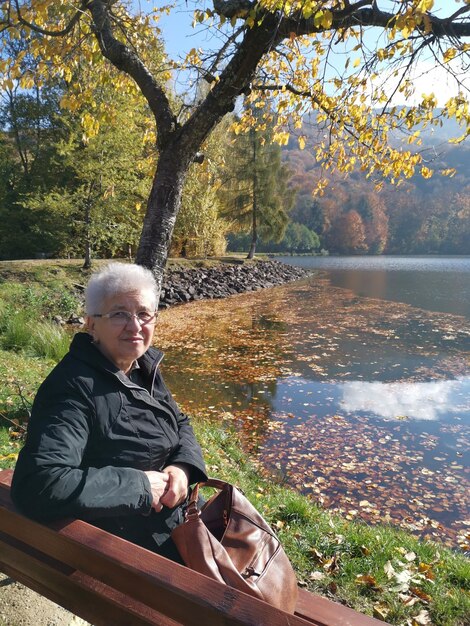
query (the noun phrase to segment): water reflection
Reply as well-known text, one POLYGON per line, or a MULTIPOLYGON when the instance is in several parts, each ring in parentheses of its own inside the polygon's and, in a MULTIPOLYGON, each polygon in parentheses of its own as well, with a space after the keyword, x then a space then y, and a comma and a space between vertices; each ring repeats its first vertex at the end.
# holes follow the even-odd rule
POLYGON ((371 413, 377 416, 388 419, 400 419, 437 420, 441 417, 445 417, 451 414, 470 414, 470 378, 462 378, 457 380, 416 383, 386 383, 353 381, 341 385, 342 398, 339 404, 343 410, 352 413, 371 413), (467 398, 465 402, 465 393, 467 398))
POLYGON ((432 311, 440 311, 470 317, 470 257, 466 256, 415 256, 411 257, 389 256, 352 256, 350 257, 279 257, 284 262, 303 267, 321 270, 335 286, 349 289, 358 295, 406 303, 432 311))
POLYGON ((348 511, 370 521, 387 520, 427 537, 456 544, 469 513, 470 484, 466 456, 470 447, 470 324, 462 317, 423 310, 400 303, 357 297, 348 290, 332 287, 329 281, 317 277, 289 285, 218 301, 199 301, 164 313, 157 332, 159 345, 165 352, 164 375, 179 403, 190 413, 201 413, 217 421, 228 419, 239 428, 246 449, 261 466, 281 475, 289 483, 328 507, 348 511), (374 506, 360 506, 365 500, 374 506))

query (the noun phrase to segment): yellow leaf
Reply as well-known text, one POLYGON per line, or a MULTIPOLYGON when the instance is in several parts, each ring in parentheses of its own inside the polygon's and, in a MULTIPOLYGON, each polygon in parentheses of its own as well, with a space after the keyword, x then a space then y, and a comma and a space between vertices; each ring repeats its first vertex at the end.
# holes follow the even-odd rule
POLYGON ((305 148, 306 143, 305 136, 299 136, 298 140, 298 144, 301 151, 302 150, 305 148))
POLYGON ((314 24, 315 28, 319 28, 322 26, 322 22, 324 17, 324 12, 321 10, 317 12, 314 17, 314 24))
POLYGON ((327 10, 325 10, 321 22, 322 27, 326 29, 330 28, 332 24, 333 20, 333 15, 331 11, 327 10))
POLYGON ((354 61, 353 66, 354 68, 355 66, 355 68, 359 66, 361 62, 361 60, 362 59, 358 58, 354 61))
POLYGON ((383 621, 385 621, 388 615, 390 610, 387 606, 386 604, 380 603, 373 606, 373 616, 383 621))
POLYGON ((425 12, 430 11, 431 11, 434 5, 434 0, 420 0, 420 1, 417 6, 418 11, 425 13, 425 12))
POLYGON ((0 461, 11 460, 17 460, 18 456, 19 453, 11 453, 11 454, 0 456, 0 461))
POLYGON ((450 48, 444 53, 443 58, 444 62, 446 63, 452 60, 457 54, 457 50, 454 48, 450 48))

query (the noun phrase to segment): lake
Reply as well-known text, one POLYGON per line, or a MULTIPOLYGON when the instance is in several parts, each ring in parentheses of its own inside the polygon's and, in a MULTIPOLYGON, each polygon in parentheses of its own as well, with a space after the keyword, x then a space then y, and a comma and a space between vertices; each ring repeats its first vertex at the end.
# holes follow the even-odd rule
POLYGON ((333 285, 350 289, 359 295, 406 303, 433 311, 442 311, 470 317, 470 257, 455 256, 443 257, 415 256, 411 257, 391 256, 378 256, 374 257, 360 256, 338 257, 276 257, 280 261, 294 265, 327 272, 328 277, 333 285))
POLYGON ((470 477, 469 472, 470 408, 470 258, 343 257, 288 257, 285 262, 312 266, 318 272, 310 278, 286 285, 216 301, 203 301, 174 308, 162 316, 156 342, 165 350, 164 375, 177 400, 185 410, 235 425, 246 449, 258 465, 326 507, 341 511, 348 519, 363 519, 372 523, 384 521, 407 529, 418 535, 468 550, 470 477))

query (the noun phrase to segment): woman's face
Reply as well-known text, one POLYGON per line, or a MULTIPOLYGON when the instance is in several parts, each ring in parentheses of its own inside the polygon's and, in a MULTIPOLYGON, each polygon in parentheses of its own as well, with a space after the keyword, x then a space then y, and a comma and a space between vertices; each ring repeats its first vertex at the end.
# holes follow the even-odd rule
POLYGON ((113 295, 103 300, 98 314, 106 314, 120 311, 135 314, 132 318, 123 322, 109 317, 101 317, 87 316, 87 323, 88 330, 100 351, 126 373, 130 368, 135 360, 144 354, 151 344, 153 337, 155 321, 145 324, 140 323, 135 315, 145 312, 153 314, 155 298, 151 291, 145 291, 127 292, 113 295))

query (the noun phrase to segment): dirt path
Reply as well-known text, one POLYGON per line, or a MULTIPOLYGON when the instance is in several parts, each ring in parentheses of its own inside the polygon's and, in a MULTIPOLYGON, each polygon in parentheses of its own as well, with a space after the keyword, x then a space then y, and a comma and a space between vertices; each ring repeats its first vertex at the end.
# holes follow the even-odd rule
POLYGON ((54 603, 14 581, 0 573, 0 626, 90 626, 86 622, 54 603))

